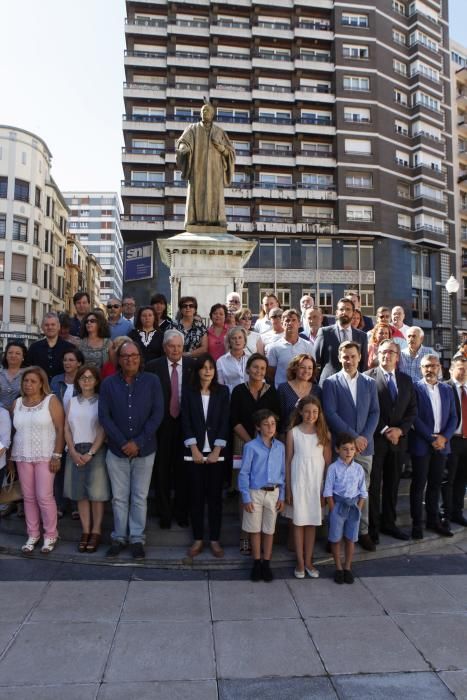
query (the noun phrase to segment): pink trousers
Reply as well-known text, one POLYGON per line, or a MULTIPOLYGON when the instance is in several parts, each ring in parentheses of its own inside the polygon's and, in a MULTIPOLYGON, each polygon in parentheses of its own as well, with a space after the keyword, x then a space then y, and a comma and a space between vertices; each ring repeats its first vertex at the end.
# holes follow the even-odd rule
POLYGON ((49 462, 17 462, 18 473, 22 489, 24 501, 24 510, 28 537, 40 537, 40 521, 42 517, 45 538, 57 538, 57 507, 53 492, 55 474, 50 471, 49 462))

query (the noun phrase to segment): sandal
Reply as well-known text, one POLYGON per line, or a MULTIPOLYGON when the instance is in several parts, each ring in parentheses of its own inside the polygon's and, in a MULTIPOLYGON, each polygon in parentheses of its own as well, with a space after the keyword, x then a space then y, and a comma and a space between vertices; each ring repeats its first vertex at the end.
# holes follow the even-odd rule
POLYGON ((83 532, 80 539, 78 546, 78 551, 81 553, 85 552, 87 548, 88 540, 89 542, 90 535, 89 533, 85 533, 83 532))
POLYGON ((240 541, 240 554, 245 555, 250 555, 251 553, 251 544, 249 538, 241 538, 240 541))
POLYGON ((86 552, 91 553, 95 553, 101 541, 101 534, 99 533, 91 533, 88 540, 86 548, 86 552))
POLYGON ((41 547, 41 552, 45 554, 51 553, 54 549, 58 541, 58 537, 54 538, 46 537, 44 537, 44 543, 42 549, 41 547))
POLYGON ((30 554, 33 552, 36 545, 39 541, 41 537, 37 536, 39 537, 29 536, 26 542, 21 548, 22 553, 26 554, 30 554))

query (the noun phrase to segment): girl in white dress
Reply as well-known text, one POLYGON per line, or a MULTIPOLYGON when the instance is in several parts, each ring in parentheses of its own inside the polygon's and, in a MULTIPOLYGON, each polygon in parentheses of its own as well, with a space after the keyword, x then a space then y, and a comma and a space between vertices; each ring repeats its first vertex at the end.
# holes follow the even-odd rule
POLYGON ((289 429, 286 436, 286 504, 293 507, 292 519, 294 527, 294 538, 297 563, 294 573, 296 578, 304 578, 306 574, 312 578, 319 578, 319 572, 312 564, 316 527, 321 525, 322 490, 325 468, 332 460, 330 436, 319 399, 311 395, 300 400, 292 415, 289 429))

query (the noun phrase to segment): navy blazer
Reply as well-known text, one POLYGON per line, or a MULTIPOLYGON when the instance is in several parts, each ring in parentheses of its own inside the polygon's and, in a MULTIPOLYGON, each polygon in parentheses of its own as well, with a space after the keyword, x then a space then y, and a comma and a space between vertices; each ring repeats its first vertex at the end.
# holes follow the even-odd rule
MULTIPOLYGON (((161 385, 164 398, 164 418, 168 418, 171 393, 171 382, 167 358, 166 356, 162 356, 145 364, 144 371, 156 374, 159 378, 161 385)), ((182 357, 182 401, 185 389, 189 384, 192 370, 196 365, 196 360, 186 357, 182 357)))
POLYGON ((357 382, 357 404, 355 404, 345 378, 343 370, 329 377, 325 380, 322 388, 323 392, 323 410, 334 439, 342 432, 350 433, 354 438, 361 436, 365 437, 368 442, 367 449, 360 454, 365 456, 374 454, 374 443, 373 436, 378 423, 380 413, 376 382, 370 377, 359 372, 357 382))
MULTIPOLYGON (((341 367, 338 356, 338 350, 340 342, 336 332, 336 323, 334 325, 319 329, 317 335, 313 348, 313 352, 317 363, 321 368, 319 384, 323 386, 324 381, 330 376, 340 371, 341 367)), ((359 371, 364 372, 368 366, 367 360, 368 354, 368 341, 367 334, 357 329, 352 328, 352 340, 358 343, 361 347, 361 359, 359 365, 359 371)))
POLYGON ((205 442, 206 431, 211 449, 215 447, 216 440, 220 440, 226 443, 229 436, 229 414, 230 394, 227 386, 219 385, 216 390, 210 393, 207 415, 205 420, 201 394, 200 390, 191 386, 185 390, 182 397, 181 416, 183 437, 184 441, 195 438, 198 449, 202 452, 205 442))
MULTIPOLYGON (((434 416, 427 386, 423 379, 414 384, 417 400, 418 414, 414 422, 413 430, 410 431, 409 438, 409 450, 412 455, 417 456, 423 456, 429 453, 433 441, 434 427, 434 416)), ((454 394, 451 387, 438 381, 441 401, 441 428, 439 432, 448 440, 444 449, 439 451, 442 454, 449 454, 451 450, 449 441, 454 433, 456 429, 458 422, 455 404, 454 394)))
POLYGON ((375 367, 364 373, 371 377, 376 381, 380 410, 380 418, 375 433, 375 439, 381 439, 387 442, 381 432, 386 426, 400 428, 403 434, 397 445, 394 446, 389 443, 394 451, 406 451, 407 447, 407 437, 417 414, 417 403, 412 380, 409 376, 397 370, 395 373, 398 392, 396 401, 393 403, 383 371, 380 367, 375 367))

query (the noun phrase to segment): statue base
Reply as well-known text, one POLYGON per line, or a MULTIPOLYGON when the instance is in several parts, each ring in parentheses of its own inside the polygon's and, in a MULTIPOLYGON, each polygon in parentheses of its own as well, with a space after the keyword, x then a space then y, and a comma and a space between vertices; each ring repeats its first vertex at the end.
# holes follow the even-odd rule
POLYGON ((244 275, 243 270, 256 246, 256 241, 246 241, 223 230, 215 232, 210 229, 222 227, 205 227, 203 231, 186 231, 167 239, 158 239, 158 246, 162 260, 170 269, 172 315, 175 315, 178 305, 178 301, 181 296, 193 296, 197 298, 199 315, 204 318, 208 318, 210 308, 215 303, 225 303, 227 293, 234 291, 242 293, 244 275))

